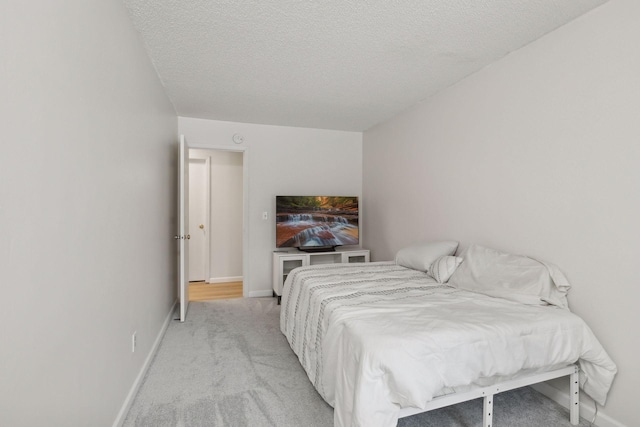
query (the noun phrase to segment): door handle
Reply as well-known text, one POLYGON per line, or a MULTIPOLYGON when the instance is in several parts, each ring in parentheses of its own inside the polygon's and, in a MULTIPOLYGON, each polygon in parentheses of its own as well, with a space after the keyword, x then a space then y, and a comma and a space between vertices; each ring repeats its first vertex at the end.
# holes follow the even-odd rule
POLYGON ((200 229, 204 229, 204 224, 200 224, 199 227, 200 229))

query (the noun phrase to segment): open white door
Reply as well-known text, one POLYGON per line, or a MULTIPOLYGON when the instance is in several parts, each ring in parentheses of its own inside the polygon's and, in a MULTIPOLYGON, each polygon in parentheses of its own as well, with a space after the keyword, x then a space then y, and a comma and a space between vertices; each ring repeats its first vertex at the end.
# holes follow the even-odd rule
POLYGON ((190 238, 188 224, 189 214, 188 210, 189 206, 189 149, 183 134, 180 136, 179 159, 179 230, 176 237, 179 242, 179 288, 180 310, 180 321, 184 323, 186 316, 189 302, 188 299, 189 276, 188 269, 189 265, 188 252, 189 245, 188 241, 190 238))
POLYGON ((209 223, 208 219, 210 168, 210 161, 208 156, 205 158, 195 158, 191 157, 189 160, 189 221, 191 238, 189 242, 189 282, 200 282, 209 280, 208 270, 208 260, 209 256, 208 251, 209 223))

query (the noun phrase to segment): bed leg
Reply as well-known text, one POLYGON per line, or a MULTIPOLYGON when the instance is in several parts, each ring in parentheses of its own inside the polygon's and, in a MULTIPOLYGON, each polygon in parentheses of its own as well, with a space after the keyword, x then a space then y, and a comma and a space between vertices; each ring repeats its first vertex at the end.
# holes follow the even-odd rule
POLYGON ((574 373, 570 375, 570 423, 573 425, 579 425, 579 378, 578 369, 576 366, 574 373))
POLYGON ((494 395, 488 395, 483 398, 483 427, 492 427, 493 405, 493 401, 494 395))

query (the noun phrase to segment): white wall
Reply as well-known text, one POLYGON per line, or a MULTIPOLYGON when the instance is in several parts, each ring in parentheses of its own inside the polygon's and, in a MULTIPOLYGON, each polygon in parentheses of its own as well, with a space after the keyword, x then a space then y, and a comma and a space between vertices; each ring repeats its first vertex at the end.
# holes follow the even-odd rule
POLYGON ((247 289, 250 296, 271 296, 271 253, 275 248, 275 226, 274 219, 276 195, 361 195, 362 183, 362 133, 237 123, 179 117, 179 132, 184 134, 189 144, 201 148, 216 146, 236 147, 231 138, 237 132, 245 137, 243 145, 247 150, 244 161, 249 172, 248 181, 247 231, 249 236, 248 259, 247 289), (261 218, 264 211, 268 212, 269 217, 266 221, 261 218))
POLYGON ((637 330, 640 274, 636 263, 640 250, 640 101, 640 58, 638 47, 640 36, 640 1, 614 0, 486 68, 410 110, 364 133, 364 200, 366 230, 365 243, 376 260, 391 259, 396 250, 419 239, 458 238, 465 247, 472 241, 505 250, 536 256, 558 264, 574 284, 569 297, 572 310, 586 320, 620 368, 603 413, 629 426, 640 424, 635 388, 640 381, 636 354, 640 351, 640 335, 637 330))
MULTIPOLYGON (((203 159, 210 158, 210 184, 211 216, 208 228, 210 235, 210 246, 209 259, 210 273, 206 279, 213 282, 226 281, 230 278, 237 278, 242 276, 242 231, 243 209, 243 153, 239 152, 220 150, 210 150, 190 149, 190 157, 203 159)), ((190 224, 191 234, 198 232, 198 224, 190 224)))
POLYGON ((0 285, 4 302, 0 332, 0 426, 105 426, 113 423, 175 299, 175 233, 177 119, 121 1, 37 0, 28 2, 3 2, 0 14, 0 130, 0 285), (131 333, 138 331, 138 351, 131 353, 131 333))

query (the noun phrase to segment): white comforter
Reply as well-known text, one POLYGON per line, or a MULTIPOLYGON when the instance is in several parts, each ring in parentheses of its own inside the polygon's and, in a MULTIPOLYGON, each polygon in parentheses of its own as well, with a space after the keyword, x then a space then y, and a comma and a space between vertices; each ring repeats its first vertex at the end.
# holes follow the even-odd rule
POLYGON ((290 274, 284 286, 281 311, 281 329, 318 392, 334 409, 334 426, 396 426, 400 409, 406 407, 421 408, 435 396, 452 391, 456 388, 485 383, 491 377, 507 378, 524 369, 537 369, 579 362, 582 386, 585 392, 603 405, 616 368, 587 325, 570 311, 554 307, 527 306, 506 300, 460 290, 436 282, 427 274, 390 263, 335 264, 297 268, 290 274))

